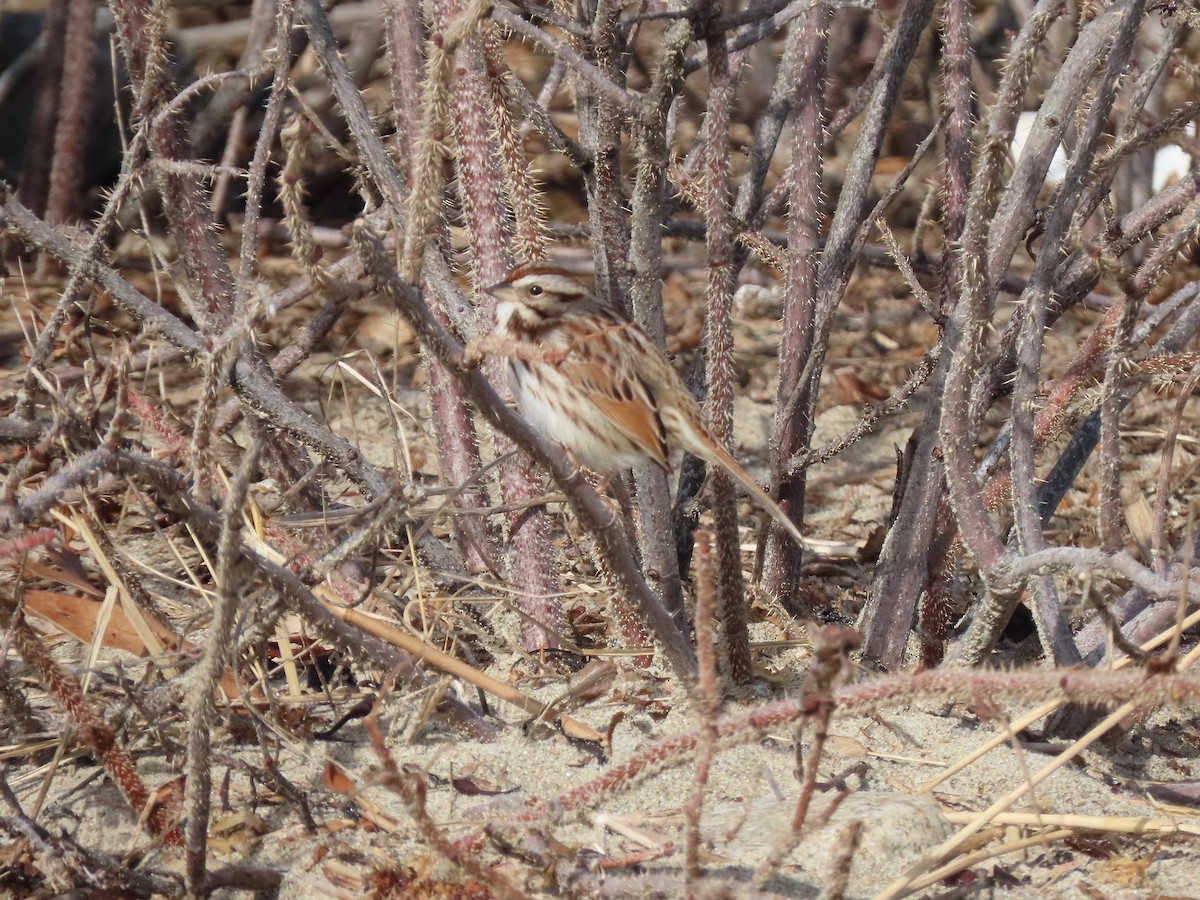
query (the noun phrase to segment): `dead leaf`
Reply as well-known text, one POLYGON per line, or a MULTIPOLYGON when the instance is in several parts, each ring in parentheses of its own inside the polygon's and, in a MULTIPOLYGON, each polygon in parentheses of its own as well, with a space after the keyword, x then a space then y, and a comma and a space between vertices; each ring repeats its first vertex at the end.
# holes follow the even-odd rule
MULTIPOLYGON (((94 640, 98 617, 102 604, 92 599, 50 591, 28 590, 23 597, 26 611, 49 622, 62 631, 88 645, 94 640)), ((113 608, 101 642, 104 647, 119 649, 140 656, 147 654, 145 645, 121 608, 118 604, 113 608)), ((155 633, 166 646, 175 647, 177 637, 166 627, 146 615, 146 619, 155 633)))
POLYGON ((325 786, 328 790, 345 795, 353 794, 358 789, 352 777, 333 762, 328 762, 323 771, 323 778, 325 786))
POLYGON ((835 755, 845 758, 854 759, 866 759, 869 755, 869 751, 865 745, 854 739, 839 735, 831 735, 827 738, 826 749, 835 755))

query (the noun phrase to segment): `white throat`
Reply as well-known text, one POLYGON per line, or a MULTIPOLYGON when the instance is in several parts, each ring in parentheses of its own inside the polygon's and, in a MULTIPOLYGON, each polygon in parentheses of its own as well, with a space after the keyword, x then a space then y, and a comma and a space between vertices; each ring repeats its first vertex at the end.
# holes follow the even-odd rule
POLYGON ((498 301, 495 307, 495 312, 496 330, 501 332, 508 331, 512 324, 515 317, 520 318, 520 305, 512 301, 498 301))

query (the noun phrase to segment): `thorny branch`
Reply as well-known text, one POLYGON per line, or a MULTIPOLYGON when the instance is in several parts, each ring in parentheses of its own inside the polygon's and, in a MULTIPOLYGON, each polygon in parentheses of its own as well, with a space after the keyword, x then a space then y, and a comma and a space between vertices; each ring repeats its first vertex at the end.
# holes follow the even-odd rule
MULTIPOLYGON (((376 21, 375 4, 344 4, 328 15, 317 0, 261 0, 199 78, 173 57, 169 37, 184 15, 168 3, 110 0, 121 57, 119 176, 99 181, 89 165, 88 122, 99 122, 94 3, 54 1, 32 56, 0 76, 0 94, 14 95, 23 68, 38 59, 19 200, 7 187, 0 198, 8 264, 39 254, 38 272, 58 280, 44 309, 35 288, 19 312, 31 338, 1 426, 0 557, 14 565, 15 587, 1 600, 0 698, 18 720, 36 720, 25 685, 2 668, 13 647, 161 841, 184 845, 183 886, 156 873, 124 877, 107 861, 104 884, 198 896, 225 886, 278 884, 278 872, 213 865, 209 856, 218 688, 275 652, 289 682, 299 683, 290 647, 332 649, 361 673, 401 675, 440 715, 482 740, 499 728, 422 672, 412 657, 342 621, 313 594, 321 578, 380 615, 377 576, 416 588, 429 633, 485 667, 497 636, 487 616, 424 608, 426 581, 483 591, 509 548, 513 559, 504 589, 520 599, 521 649, 559 652, 565 661, 588 643, 572 630, 596 611, 635 610, 599 640, 638 642, 649 634, 681 689, 696 691, 702 708, 700 727, 658 740, 597 777, 553 800, 531 804, 518 820, 592 810, 639 779, 699 758, 685 834, 687 888, 702 894, 710 877, 700 841, 704 795, 720 750, 785 726, 814 725, 792 839, 804 824, 827 720, 937 698, 1167 705, 1197 703, 1195 675, 1172 670, 1190 636, 1179 628, 1158 658, 1134 650, 1148 624, 1194 616, 1196 539, 1180 472, 1200 321, 1200 174, 1195 167, 1165 186, 1154 179, 1155 148, 1172 143, 1196 155, 1186 128, 1200 113, 1187 39, 1193 12, 1126 0, 1066 17, 1056 0, 983 11, 961 0, 908 0, 861 16, 858 3, 761 0, 724 7, 702 0, 635 8, 612 0, 512 4, 384 0, 388 89, 376 92, 378 34, 346 32, 343 23, 376 21), (898 466, 878 559, 853 560, 848 585, 872 582, 859 624, 865 661, 900 669, 914 646, 926 664, 982 662, 1027 602, 1045 658, 1058 667, 1097 664, 1103 628, 1122 629, 1114 643, 1146 671, 951 671, 834 684, 850 639, 814 662, 806 696, 718 717, 722 662, 737 683, 752 681, 763 596, 806 618, 836 615, 838 589, 814 577, 791 543, 766 535, 760 590, 743 597, 737 505, 720 477, 714 478, 716 549, 701 540, 698 585, 686 585, 690 536, 672 526, 671 485, 656 469, 613 489, 634 519, 606 504, 559 449, 548 445, 465 363, 462 346, 487 333, 489 312, 478 289, 500 278, 512 262, 590 258, 598 295, 629 313, 660 345, 688 352, 714 431, 736 451, 747 435, 734 412, 744 368, 737 330, 739 284, 781 286, 783 329, 770 437, 770 485, 788 514, 804 522, 813 473, 913 407, 920 417, 898 466), (145 663, 145 684, 165 682, 184 715, 157 725, 186 751, 182 826, 151 798, 135 758, 84 691, 84 684, 47 653, 21 602, 26 580, 66 572, 70 590, 89 592, 98 578, 138 579, 128 592, 148 617, 161 578, 210 643, 145 663), (285 379, 313 355, 348 340, 343 326, 380 297, 407 318, 430 391, 434 465, 409 465, 412 435, 394 410, 391 419, 399 458, 393 471, 371 461, 376 448, 333 427, 328 393, 311 400, 285 379), (839 438, 814 449, 819 417, 837 403, 830 389, 849 371, 858 379, 865 330, 891 341, 889 322, 927 325, 908 343, 898 383, 869 385, 867 408, 839 438), (1170 404, 1149 532, 1129 522, 1143 487, 1133 480, 1129 422, 1153 403, 1170 404), (356 504, 354 527, 302 538, 272 518, 275 508, 356 504), (560 600, 591 550, 620 596, 587 609, 560 600), (584 532, 558 542, 539 474, 548 470, 584 532), (76 502, 105 533, 83 555, 60 525, 76 502), (1097 504, 1075 504, 1076 528, 1059 527, 1055 510, 1084 478, 1097 504), (446 540, 438 518, 409 508, 447 494, 458 540, 446 540), (267 261, 281 232, 290 240, 294 268, 282 288, 267 261), (167 562, 141 560, 127 546, 129 533, 152 535, 167 562), (243 530, 248 520, 289 562, 272 562, 252 549, 243 530), (1070 593, 1083 577, 1097 624, 1081 627, 1070 593), (697 349, 675 332, 682 306, 704 324, 697 349), (131 265, 125 237, 144 242, 152 273, 131 265), (985 14, 1012 15, 1012 30, 983 38, 985 14), (1064 367, 1049 351, 1085 328, 1064 367), (699 667, 685 617, 696 595, 699 667), (713 658, 714 615, 724 630, 724 660, 713 658), (282 227, 265 187, 277 173, 282 227), (871 59, 843 51, 856 40, 878 50, 871 59), (90 206, 92 226, 63 225, 90 206), (215 226, 220 209, 240 246, 215 226), (412 525, 413 549, 393 532, 412 525)), ((396 768, 377 731, 371 732, 389 783, 401 796, 424 840, 455 867, 500 895, 524 891, 469 853, 476 837, 453 842, 429 811, 423 776, 396 768)), ((3 827, 36 846, 64 886, 75 849, 51 837, 1 780, 3 827)), ((374 364, 370 384, 379 391, 412 387, 398 346, 390 379, 374 364)), ((276 688, 256 680, 244 701, 277 724, 276 688)), ((678 523, 694 520, 697 479, 680 484, 678 523)), ((215 52, 197 28, 180 45, 215 52)))

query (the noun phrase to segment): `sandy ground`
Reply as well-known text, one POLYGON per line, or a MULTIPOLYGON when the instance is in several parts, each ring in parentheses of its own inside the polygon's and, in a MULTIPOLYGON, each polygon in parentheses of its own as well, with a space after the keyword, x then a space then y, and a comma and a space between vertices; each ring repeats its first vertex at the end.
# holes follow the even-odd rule
MULTIPOLYGON (((700 895, 835 897, 839 870, 847 877, 845 896, 873 897, 918 863, 928 872, 930 854, 976 814, 1029 782, 1068 742, 1047 746, 1005 731, 1026 709, 945 704, 891 709, 870 717, 835 718, 820 764, 818 787, 800 843, 765 884, 754 881, 761 862, 789 833, 799 791, 795 734, 787 728, 718 751, 703 799, 700 895), (999 734, 999 746, 943 781, 939 775, 999 734)), ((659 741, 697 726, 697 718, 660 670, 643 671, 617 656, 618 675, 608 693, 573 714, 613 740, 605 759, 548 729, 522 729, 525 717, 493 700, 491 708, 502 728, 494 743, 467 740, 422 714, 425 695, 398 687, 380 706, 379 723, 397 767, 426 773, 428 815, 446 837, 456 841, 490 825, 490 834, 469 855, 495 878, 530 896, 684 896, 685 805, 695 790, 694 755, 580 811, 554 812, 527 826, 514 826, 515 815, 591 781, 659 741)), ((921 896, 1167 898, 1200 896, 1200 808, 1152 800, 1151 786, 1200 781, 1200 733, 1194 711, 1151 710, 1126 730, 1094 745, 1011 803, 948 858, 970 864, 921 890, 921 896), (1164 833, 1131 835, 1130 816, 1164 833), (987 854, 1003 846, 1015 849, 994 859, 987 854), (1028 839, 1051 832, 1046 844, 1028 839)), ((225 720, 215 733, 216 785, 209 864, 240 863, 285 869, 283 897, 489 896, 489 889, 443 860, 421 836, 400 796, 380 782, 381 761, 361 720, 349 722, 327 741, 313 737, 353 701, 343 687, 337 713, 315 693, 302 705, 310 717, 292 730, 268 727, 263 741, 280 772, 297 790, 293 796, 250 778, 245 766, 262 767, 264 750, 225 720), (331 763, 352 779, 351 793, 330 789, 331 763), (294 797, 304 796, 316 828, 308 827, 294 797)), ((860 544, 887 518, 895 453, 921 412, 909 409, 832 465, 813 470, 807 528, 816 537, 860 544)), ((119 856, 136 850, 143 866, 178 871, 178 857, 147 847, 118 792, 87 756, 67 754, 54 772, 39 821, 90 848, 119 856)), ((314 406, 379 464, 392 465, 391 418, 377 399, 339 375, 332 357, 317 357, 304 369, 314 406)), ((749 690, 728 693, 722 715, 797 693, 812 658, 807 629, 760 600, 755 608, 754 641, 792 643, 756 651, 761 677, 749 690)), ((769 317, 739 329, 740 366, 748 375, 736 425, 741 455, 762 462, 773 347, 769 317)), ((519 620, 507 606, 487 604, 489 673, 547 702, 562 696, 575 675, 536 674, 516 651, 519 620)), ((814 565, 813 587, 844 620, 852 621, 870 580, 864 566, 828 562, 814 565)), ((435 473, 422 422, 424 395, 419 375, 396 394, 404 430, 421 472, 435 473)), ((130 747, 148 785, 167 783, 179 775, 182 753, 165 754, 154 732, 140 725, 130 747)), ((5 777, 28 810, 49 772, 44 760, 13 751, 5 777)), ((569 602, 602 617, 607 597, 580 559, 566 570, 569 602)), ((862 403, 832 403, 823 410, 817 444, 853 425, 862 403)), ((904 365, 846 351, 833 373, 874 379, 885 364, 902 375, 904 365)), ((68 665, 85 666, 81 646, 61 637, 55 651, 68 665)), ((1003 647, 997 665, 1031 656, 1028 644, 1003 647)), ((748 527, 743 533, 748 568, 755 541, 748 527)), ((478 704, 476 692, 451 684, 467 703, 478 704)), ((102 694, 115 709, 121 698, 110 685, 102 694)), ((126 677, 136 677, 137 661, 125 655, 126 677)), ((98 669, 112 674, 113 655, 105 654, 98 669)), ((800 757, 807 758, 813 735, 804 733, 800 757)), ((358 689, 373 688, 365 672, 358 689)), ((369 372, 362 356, 351 362, 369 372)))

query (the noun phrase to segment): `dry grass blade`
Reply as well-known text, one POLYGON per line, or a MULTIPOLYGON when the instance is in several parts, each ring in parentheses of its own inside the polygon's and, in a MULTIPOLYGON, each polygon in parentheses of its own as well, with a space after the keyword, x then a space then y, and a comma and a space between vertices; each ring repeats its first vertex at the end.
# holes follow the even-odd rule
MULTIPOLYGON (((1134 835, 1145 834, 1175 834, 1195 836, 1200 835, 1200 823, 1181 821, 1174 819, 1148 816, 1144 817, 1040 813, 1000 813, 995 816, 990 824, 998 826, 1032 826, 1047 828, 1069 829, 1076 832, 1103 832, 1134 835)), ((968 824, 973 814, 949 812, 946 817, 953 823, 968 824)))
MULTIPOLYGON (((201 3, 108 0, 119 60, 95 52, 94 0, 51 0, 37 16, 4 15, 4 38, 35 47, 0 75, 0 217, 8 306, 0 312, 0 720, 5 727, 0 893, 208 896, 228 888, 310 896, 727 895, 895 896, 929 890, 1079 889, 1103 883, 1107 863, 1091 842, 1114 844, 1155 892, 1184 895, 1200 880, 1200 863, 1172 845, 1195 839, 1198 599, 1196 337, 1200 330, 1200 168, 1195 167, 1196 14, 1184 4, 1120 0, 1066 17, 1058 0, 992 6, 959 0, 633 4, 473 0, 201 3), (779 528, 763 529, 756 561, 747 503, 689 458, 599 484, 504 394, 521 365, 603 396, 614 368, 603 353, 587 371, 568 368, 535 314, 510 365, 469 352, 501 337, 485 290, 522 263, 563 271, 645 331, 704 409, 741 482, 809 540, 796 547, 779 528), (856 624, 807 644, 810 622, 856 624), (861 670, 842 665, 861 634, 861 670)), ((631 381, 602 403, 670 421, 631 381)), ((559 409, 585 435, 598 423, 559 409)))
MULTIPOLYGON (((936 776, 920 786, 919 793, 929 793, 939 785, 960 772, 1009 739, 1009 732, 1018 733, 1049 715, 1062 706, 1062 702, 1054 702, 1041 705, 1015 719, 1010 725, 1010 729, 993 737, 970 753, 951 764, 936 776)), ((1163 632, 1141 646, 1142 652, 1149 652, 1171 641, 1178 630, 1174 628, 1163 632)), ((1200 610, 1182 620, 1181 627, 1185 629, 1193 628, 1200 623, 1200 610)), ((1123 669, 1134 661, 1129 657, 1125 656, 1116 660, 1113 666, 1114 671, 1123 669)))
MULTIPOLYGON (((332 614, 365 632, 381 638, 416 658, 424 661, 453 676, 461 679, 536 717, 546 715, 553 721, 559 723, 568 737, 604 743, 604 735, 565 714, 561 713, 458 659, 405 632, 383 618, 342 606, 334 594, 322 586, 318 586, 314 591, 332 614)), ((265 557, 281 563, 285 561, 285 556, 253 537, 252 546, 265 557)))
MULTIPOLYGON (((975 815, 956 833, 876 895, 876 900, 889 900, 913 890, 913 883, 930 869, 953 855, 966 841, 983 828, 993 823, 996 815, 1003 812, 1088 748, 1100 740, 1130 715, 1144 705, 1140 700, 1134 699, 1123 703, 1086 733, 1031 776, 1028 781, 994 801, 987 809, 975 815)), ((1200 647, 1196 647, 1178 662, 1177 671, 1185 673, 1200 656, 1200 647)))

